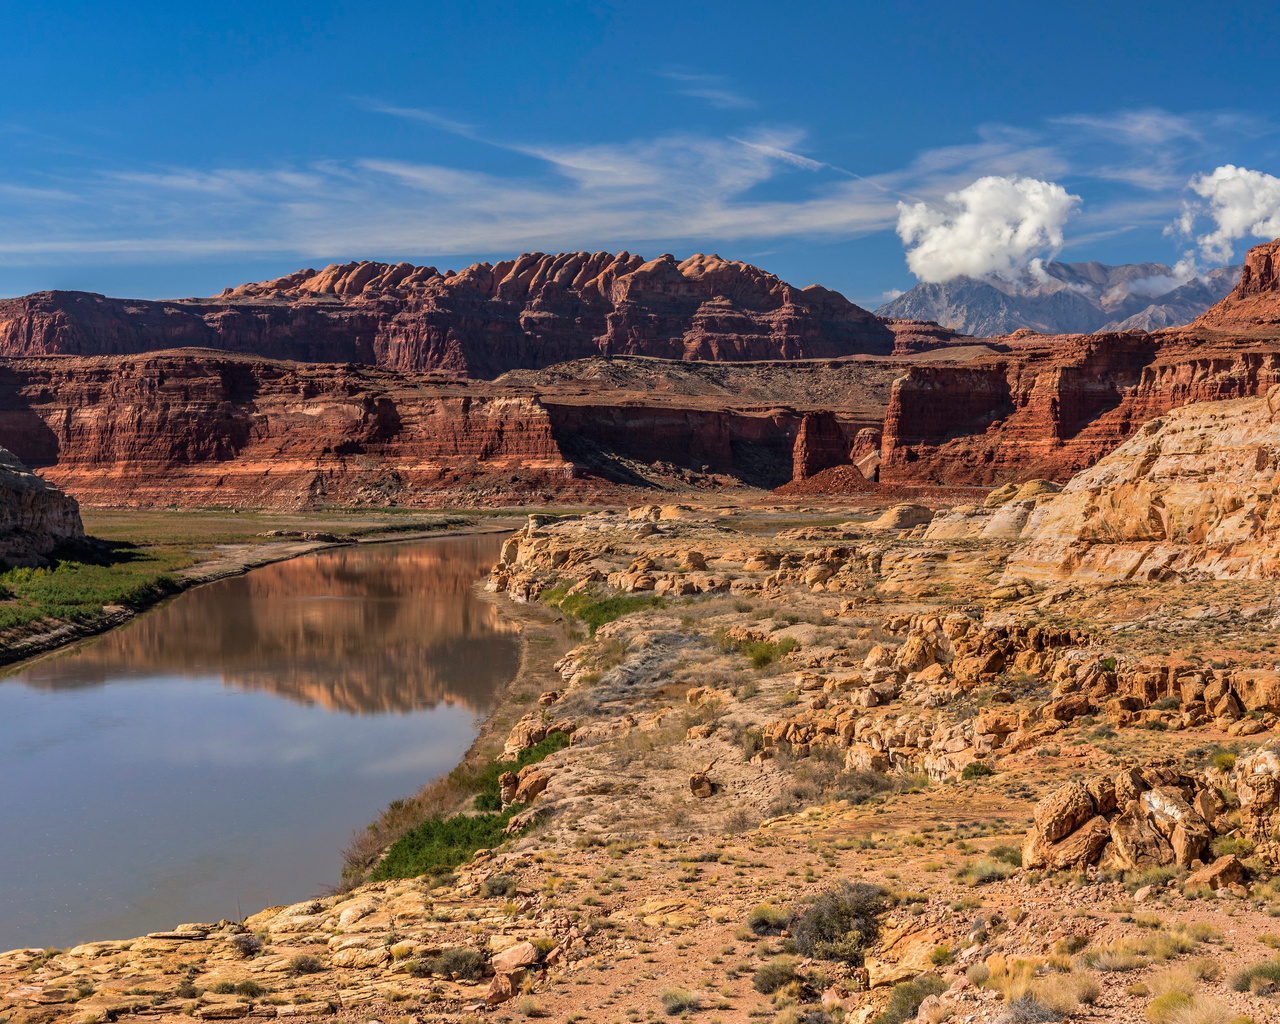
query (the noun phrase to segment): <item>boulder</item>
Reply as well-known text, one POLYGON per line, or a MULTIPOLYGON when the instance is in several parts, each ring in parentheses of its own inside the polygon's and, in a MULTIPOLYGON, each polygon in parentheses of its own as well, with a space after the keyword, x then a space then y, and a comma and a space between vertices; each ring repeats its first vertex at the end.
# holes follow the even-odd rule
POLYGON ((1241 883, 1246 878, 1246 871, 1243 865, 1235 855, 1225 855, 1217 859, 1211 864, 1189 875, 1184 884, 1185 888, 1194 890, 1206 888, 1216 890, 1222 887, 1241 883))

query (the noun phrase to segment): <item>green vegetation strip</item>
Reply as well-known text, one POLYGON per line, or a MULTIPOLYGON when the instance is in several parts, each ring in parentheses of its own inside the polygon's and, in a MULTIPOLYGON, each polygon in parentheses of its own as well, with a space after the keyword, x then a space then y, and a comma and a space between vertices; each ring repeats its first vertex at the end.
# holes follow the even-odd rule
POLYGON ((646 608, 663 608, 667 604, 662 598, 651 595, 624 595, 602 596, 584 591, 568 595, 568 586, 561 586, 543 591, 539 599, 544 603, 555 607, 586 624, 592 637, 599 627, 633 612, 646 608))
POLYGON ((538 762, 569 744, 569 736, 556 731, 538 744, 525 750, 514 761, 493 761, 471 779, 464 779, 464 769, 455 769, 453 776, 479 790, 473 803, 477 810, 490 813, 458 814, 447 818, 435 817, 426 820, 399 838, 369 876, 370 881, 413 877, 440 872, 457 866, 469 860, 477 850, 496 846, 506 838, 505 831, 512 817, 524 808, 520 805, 511 805, 502 811, 498 778, 506 771, 518 772, 520 768, 538 762))
POLYGON ((15 568, 0 574, 0 630, 23 626, 42 619, 82 620, 100 614, 104 606, 113 604, 140 609, 181 589, 170 572, 189 560, 164 554, 140 553, 138 557, 124 564, 107 565, 62 558, 47 568, 15 568))

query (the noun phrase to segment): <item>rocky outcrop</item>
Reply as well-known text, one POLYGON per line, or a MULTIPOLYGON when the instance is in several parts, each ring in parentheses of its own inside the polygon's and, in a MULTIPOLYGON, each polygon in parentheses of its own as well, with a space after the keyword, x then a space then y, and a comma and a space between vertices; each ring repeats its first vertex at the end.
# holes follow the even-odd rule
POLYGON ((829 412, 805 414, 796 435, 793 451, 792 479, 801 479, 815 475, 823 470, 850 463, 850 444, 834 414, 829 412))
POLYGON ((84 532, 76 501, 26 468, 10 451, 0 448, 0 564, 6 567, 43 565, 47 555, 62 542, 83 538, 84 532))
POLYGON ((1196 326, 1217 329, 1265 329, 1273 332, 1280 323, 1280 239, 1250 248, 1236 288, 1222 300, 1208 310, 1195 322, 1196 326))
POLYGON ((933 325, 905 324, 901 330, 818 284, 799 289, 749 264, 699 254, 681 262, 667 254, 648 262, 638 255, 582 252, 553 255, 534 253, 494 264, 477 263, 459 272, 364 261, 301 271, 270 281, 230 288, 215 298, 165 301, 118 300, 81 292, 44 292, 0 303, 0 355, 122 355, 190 346, 313 362, 358 362, 411 371, 439 370, 457 375, 490 378, 515 368, 535 368, 598 354, 629 354, 686 360, 790 359, 917 351, 951 343, 955 336, 933 325))
POLYGON ((1273 502, 1280 475, 1280 387, 1273 387, 1265 397, 1189 405, 1147 423, 1136 435, 1092 467, 1076 475, 1061 493, 1037 509, 1023 532, 1024 542, 1008 561, 1007 577, 1028 579, 1061 578, 1108 580, 1145 580, 1183 577, 1228 579, 1275 578, 1279 573, 1280 508, 1273 502))
POLYGON ((1200 869, 1186 881, 1189 887, 1217 888, 1240 883, 1246 872, 1233 855, 1214 857, 1210 844, 1219 836, 1235 840, 1235 846, 1250 849, 1264 865, 1280 865, 1280 844, 1275 837, 1280 820, 1280 755, 1275 740, 1226 769, 1214 768, 1192 774, 1161 765, 1125 769, 1113 776, 1099 775, 1063 786, 1037 805, 1034 823, 1023 846, 1023 867, 1061 870, 1095 865, 1121 869, 1144 869, 1171 865, 1200 869))

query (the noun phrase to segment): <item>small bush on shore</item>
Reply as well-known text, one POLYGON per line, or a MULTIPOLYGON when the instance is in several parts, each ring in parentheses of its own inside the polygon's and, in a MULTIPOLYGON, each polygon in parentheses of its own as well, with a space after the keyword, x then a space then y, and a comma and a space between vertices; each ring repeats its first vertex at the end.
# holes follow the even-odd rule
POLYGON ((498 845, 505 837, 505 831, 515 807, 505 812, 473 815, 457 815, 447 818, 430 818, 400 837, 391 847, 369 876, 370 881, 415 877, 442 868, 453 868, 469 860, 477 850, 498 845))
POLYGON ((667 604, 661 597, 650 595, 620 595, 604 596, 586 591, 568 595, 566 586, 545 590, 539 597, 543 603, 560 608, 564 612, 585 624, 593 637, 600 626, 633 612, 648 608, 662 608, 667 604))

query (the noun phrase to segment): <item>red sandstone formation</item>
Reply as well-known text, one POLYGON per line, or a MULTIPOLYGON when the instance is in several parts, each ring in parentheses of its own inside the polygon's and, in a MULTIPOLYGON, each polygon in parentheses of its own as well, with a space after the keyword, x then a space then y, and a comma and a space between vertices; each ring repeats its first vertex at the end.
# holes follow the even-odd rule
POLYGON ((1275 266, 1279 241, 1251 249, 1239 288, 1189 327, 1156 332, 1006 339, 1007 353, 978 357, 962 364, 914 365, 895 383, 885 421, 880 481, 891 484, 930 483, 989 485, 1038 477, 1064 481, 1128 439, 1143 422, 1187 403, 1257 396, 1280 380, 1280 295, 1275 266))
POLYGON ((0 567, 47 565, 46 556, 61 543, 83 538, 84 534, 77 502, 41 478, 31 473, 10 451, 0 448, 0 567))
POLYGON ((1192 326, 1164 331, 1054 337, 1036 335, 941 347, 946 332, 926 324, 887 324, 819 287, 799 291, 753 267, 712 257, 644 262, 626 254, 538 256, 446 274, 406 265, 352 264, 237 288, 209 302, 131 303, 76 293, 46 293, 0 304, 0 352, 135 351, 173 342, 304 356, 304 363, 194 350, 88 358, 56 356, 0 359, 0 443, 87 502, 100 504, 203 503, 246 505, 469 501, 600 497, 616 486, 718 489, 743 485, 770 488, 810 479, 809 495, 922 485, 993 485, 1039 477, 1063 481, 1125 441, 1144 422, 1184 403, 1255 396, 1280 380, 1280 299, 1276 263, 1280 242, 1253 249, 1238 289, 1192 326), (517 369, 489 382, 414 371, 420 365, 482 375, 585 353, 593 356, 543 369, 517 369), (901 354, 829 355, 863 346, 901 354))
POLYGON ((933 324, 886 321, 817 284, 800 290, 749 264, 699 254, 679 263, 669 254, 650 261, 625 253, 526 254, 517 259, 441 273, 434 268, 364 262, 303 270, 276 280, 228 289, 215 298, 156 302, 112 299, 81 292, 46 292, 0 302, 0 355, 123 355, 191 346, 312 362, 359 362, 408 371, 445 371, 454 375, 489 378, 515 368, 536 368, 599 354, 631 354, 683 360, 742 360, 820 358, 866 353, 916 352, 954 343, 956 335, 933 324))
POLYGON ((1251 248, 1248 253, 1239 284, 1233 292, 1198 318, 1192 326, 1221 330, 1256 329, 1260 327, 1274 332, 1280 323, 1280 239, 1251 248))
POLYGON ((792 480, 812 477, 823 470, 850 463, 850 444, 835 415, 829 412, 807 413, 803 418, 796 436, 793 451, 792 480))
POLYGON ((179 351, 124 357, 51 357, 0 360, 0 439, 54 482, 91 504, 105 505, 204 504, 293 507, 306 504, 440 504, 448 495, 469 502, 600 498, 619 485, 650 486, 656 474, 670 485, 717 488, 732 486, 774 487, 790 479, 795 443, 806 413, 784 406, 735 405, 727 400, 617 392, 586 394, 577 385, 538 387, 451 380, 366 366, 296 364, 210 352, 179 351))

